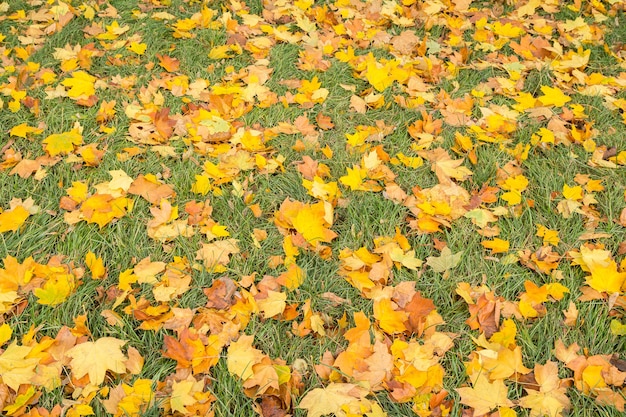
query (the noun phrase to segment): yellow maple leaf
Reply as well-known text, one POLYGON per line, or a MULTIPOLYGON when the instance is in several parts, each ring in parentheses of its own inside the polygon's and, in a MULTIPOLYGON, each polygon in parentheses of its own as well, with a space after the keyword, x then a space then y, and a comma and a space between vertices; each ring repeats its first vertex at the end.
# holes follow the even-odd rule
POLYGON ((548 295, 554 299, 556 300, 560 300, 564 297, 565 293, 566 293, 570 292, 568 288, 559 283, 547 283, 549 284, 545 284, 541 287, 545 287, 548 295))
POLYGON ((125 25, 120 28, 118 21, 114 20, 110 25, 105 25, 106 32, 98 34, 96 37, 101 40, 113 40, 117 38, 122 34, 130 30, 130 25, 125 25))
POLYGON ((206 175, 195 175, 195 181, 193 185, 191 190, 193 193, 205 195, 214 188, 213 187, 210 182, 210 178, 206 175))
POLYGON ((566 184, 564 184, 562 194, 563 192, 563 197, 566 199, 575 201, 579 201, 583 199, 583 190, 581 186, 578 186, 570 187, 566 184))
POLYGON ((495 343, 499 344, 503 347, 508 348, 515 346, 515 339, 517 331, 517 328, 514 321, 511 319, 505 319, 500 326, 499 330, 493 334, 489 340, 491 343, 495 343))
POLYGON ((87 199, 88 193, 88 187, 86 183, 78 181, 72 182, 72 187, 66 188, 66 192, 71 198, 73 200, 77 203, 81 203, 87 199))
POLYGON ((510 190, 499 197, 507 202, 511 207, 522 202, 522 191, 526 190, 528 186, 528 178, 522 175, 515 175, 507 178, 502 185, 502 190, 510 190))
POLYGON ((297 246, 294 245, 292 235, 288 235, 284 237, 282 247, 286 257, 284 261, 284 266, 288 266, 295 263, 296 258, 300 252, 297 246))
POLYGON ((606 292, 610 294, 620 292, 626 281, 626 272, 618 272, 616 261, 610 260, 607 265, 594 265, 591 269, 591 275, 586 277, 586 283, 592 288, 600 292, 606 292))
POLYGON ((172 392, 169 398, 170 405, 173 411, 179 412, 184 415, 188 415, 190 414, 186 407, 198 403, 199 399, 197 395, 203 391, 204 387, 204 381, 198 381, 191 375, 189 375, 186 380, 178 381, 174 381, 172 385, 172 392))
POLYGON ((32 293, 39 299, 37 300, 38 304, 55 306, 64 302, 73 290, 74 286, 74 278, 71 274, 61 273, 57 273, 52 275, 41 288, 36 288, 32 293))
POLYGON ((0 326, 0 346, 4 345, 4 343, 11 339, 11 338, 13 331, 11 327, 6 323, 5 323, 1 325, 0 326))
POLYGON ((363 182, 367 177, 367 170, 356 165, 351 168, 347 168, 347 175, 340 177, 340 182, 344 185, 348 187, 352 190, 366 190, 366 187, 363 186, 363 182))
POLYGON ((490 241, 482 241, 481 244, 484 248, 491 250, 493 254, 499 253, 503 253, 508 251, 510 247, 510 244, 508 240, 498 239, 500 238, 496 238, 490 241))
POLYGON ((519 405, 523 407, 531 410, 531 416, 538 417, 547 415, 557 417, 561 417, 572 406, 566 393, 566 385, 562 383, 558 376, 558 367, 556 363, 549 361, 544 365, 535 364, 534 371, 535 378, 539 387, 538 391, 531 388, 525 388, 528 394, 519 400, 519 405))
POLYGON ((103 100, 96 115, 96 121, 101 124, 108 122, 112 120, 116 113, 115 105, 117 104, 116 100, 111 100, 109 101, 103 100))
POLYGON ((0 291, 0 314, 4 314, 11 310, 12 307, 20 300, 20 296, 18 295, 17 291, 13 290, 8 290, 4 289, 0 291))
POLYGON ((461 397, 461 403, 474 409, 474 416, 481 416, 486 414, 492 410, 499 407, 511 407, 515 404, 507 398, 508 390, 502 379, 490 382, 484 373, 480 373, 473 382, 472 387, 468 387, 456 388, 461 397))
POLYGON ((77 150, 78 154, 82 157, 84 162, 88 166, 94 167, 99 165, 103 156, 106 151, 97 149, 97 144, 93 143, 81 147, 77 150))
POLYGON ((31 358, 26 356, 31 352, 32 348, 27 346, 19 346, 14 340, 0 355, 0 373, 3 383, 17 392, 21 384, 29 384, 31 379, 35 374, 35 369, 39 362, 39 358, 31 358))
POLYGON ((308 190, 308 194, 316 198, 326 201, 331 201, 335 199, 341 195, 336 182, 325 183, 319 176, 315 175, 312 182, 303 178, 302 182, 303 186, 308 190))
POLYGON ((387 298, 382 298, 374 301, 373 311, 374 317, 378 320, 380 328, 388 334, 401 333, 407 330, 404 322, 408 320, 408 316, 406 312, 402 311, 398 311, 393 308, 392 301, 387 298))
POLYGON ((20 124, 10 129, 9 136, 15 136, 25 138, 31 134, 41 134, 44 130, 39 128, 28 126, 25 122, 20 124))
POLYGON ((65 415, 67 417, 82 417, 86 416, 95 415, 92 407, 87 404, 73 404, 67 411, 65 415))
POLYGON ((61 82, 62 85, 70 88, 67 94, 70 98, 76 99, 83 98, 87 98, 95 94, 95 88, 94 84, 97 78, 84 71, 75 71, 70 78, 67 78, 61 82))
POLYGON ((521 112, 535 107, 537 100, 531 93, 525 92, 518 92, 516 97, 513 97, 518 104, 512 105, 513 109, 521 112))
POLYGON ((377 62, 373 58, 367 62, 365 73, 365 77, 370 84, 378 91, 381 92, 393 84, 394 80, 393 76, 390 73, 390 69, 388 65, 384 65, 377 62))
POLYGON ((240 55, 244 52, 240 45, 236 44, 232 44, 230 45, 221 45, 213 47, 209 52, 208 56, 210 59, 217 60, 223 59, 232 58, 237 55, 240 55))
POLYGON ((74 376, 79 379, 88 374, 90 382, 95 385, 103 384, 107 370, 116 373, 123 373, 127 370, 125 363, 128 359, 124 354, 121 349, 127 342, 113 337, 104 337, 92 342, 85 342, 77 345, 68 350, 65 355, 71 359, 69 365, 74 376))
POLYGON ((248 335, 242 335, 236 342, 232 342, 228 348, 227 353, 227 367, 229 372, 245 381, 253 375, 254 373, 252 368, 255 364, 260 363, 264 356, 263 352, 253 347, 254 336, 248 335))
POLYGON ((558 231, 549 229, 544 226, 540 224, 537 224, 537 231, 536 236, 543 238, 543 246, 551 245, 555 246, 559 244, 560 240, 558 236, 558 231))
POLYGON ((357 385, 344 383, 332 383, 324 388, 316 388, 310 391, 303 397, 298 406, 299 408, 308 410, 307 417, 320 417, 326 415, 334 415, 338 417, 347 417, 345 410, 347 406, 355 403, 360 404, 369 391, 357 385))
POLYGON ((326 218, 326 212, 324 204, 320 202, 312 205, 304 205, 291 220, 294 228, 298 232, 305 238, 305 240, 315 247, 321 242, 329 242, 335 238, 337 234, 328 228, 329 224, 326 218))
POLYGON ((111 181, 107 184, 109 189, 114 190, 120 190, 124 192, 128 191, 134 180, 128 176, 125 171, 121 170, 112 170, 108 172, 112 177, 111 181))
POLYGON ((515 26, 508 22, 505 25, 498 21, 496 21, 493 25, 492 29, 494 33, 500 36, 507 38, 515 38, 519 37, 525 33, 524 29, 521 27, 515 26))
POLYGON ((544 128, 540 128, 538 132, 532 135, 531 140, 531 145, 536 145, 540 143, 545 144, 555 144, 555 137, 553 132, 548 129, 544 128))
POLYGON ((150 255, 142 260, 134 266, 133 271, 136 277, 136 282, 141 284, 143 283, 153 285, 158 282, 157 275, 161 274, 165 270, 166 266, 165 262, 156 261, 151 261, 150 255))
POLYGON ((545 106, 553 106, 560 107, 564 106, 567 102, 571 101, 571 98, 563 93, 558 87, 541 86, 541 90, 544 95, 538 97, 538 100, 545 106))
POLYGON ((27 209, 20 205, 19 205, 14 208, 0 213, 0 233, 4 233, 8 231, 16 231, 23 225, 26 220, 30 215, 30 213, 27 209))
POLYGON ((559 283, 551 283, 545 284, 539 287, 531 281, 525 280, 524 285, 526 292, 520 295, 519 309, 524 317, 537 317, 540 313, 534 308, 549 300, 550 297, 555 300, 561 300, 565 293, 569 292, 568 288, 559 283))
POLYGON ((498 351, 496 356, 493 355, 494 352, 487 349, 480 351, 479 354, 482 358, 482 364, 483 368, 489 371, 488 375, 490 380, 502 380, 511 376, 516 373, 521 374, 526 374, 531 371, 523 365, 521 347, 515 346, 513 349, 503 348, 498 351))
POLYGON ((133 383, 132 387, 122 383, 122 388, 124 392, 125 396, 117 405, 117 413, 121 415, 127 414, 132 415, 139 415, 145 411, 145 405, 149 404, 154 396, 152 386, 152 380, 148 379, 138 379, 133 383))
POLYGON ((298 288, 304 281, 305 275, 304 270, 294 263, 290 263, 288 267, 287 271, 279 276, 277 280, 288 289, 292 290, 298 288))
POLYGON ((415 270, 422 266, 423 262, 415 256, 415 251, 411 250, 404 252, 400 247, 396 246, 391 249, 389 254, 392 261, 397 262, 407 268, 411 270, 415 270))
POLYGON ((147 48, 147 44, 143 43, 135 42, 131 42, 127 47, 128 50, 137 54, 138 55, 143 55, 145 52, 147 48))
POLYGON ((264 318, 271 318, 283 313, 285 309, 286 305, 286 301, 287 295, 286 293, 268 290, 267 294, 268 294, 267 298, 257 299, 257 305, 259 309, 263 314, 264 318))
POLYGON ((474 174, 466 167, 461 164, 465 161, 463 159, 453 160, 445 149, 441 148, 438 148, 431 151, 420 153, 420 155, 426 157, 431 163, 431 169, 436 175, 441 184, 448 184, 452 178, 462 182, 474 174))
POLYGON ((73 151, 75 146, 83 143, 83 138, 79 130, 75 128, 70 131, 51 135, 45 138, 41 143, 45 144, 44 148, 49 155, 54 157, 60 154, 66 154, 73 151))
POLYGON ((97 257, 93 252, 89 251, 85 257, 85 263, 89 269, 91 273, 92 279, 100 279, 104 277, 106 273, 106 270, 104 266, 103 261, 101 257, 97 257))
POLYGON ((514 175, 516 176, 511 176, 506 179, 502 185, 502 189, 507 190, 515 190, 521 192, 527 188, 529 183, 527 178, 522 175, 514 175))
POLYGON ((235 239, 230 238, 210 243, 203 243, 201 248, 196 253, 196 260, 202 260, 206 269, 210 271, 217 271, 221 272, 225 271, 225 265, 227 265, 230 260, 230 255, 239 253, 239 248, 235 239))
POLYGON ((133 269, 126 269, 120 273, 118 279, 119 283, 118 286, 120 290, 124 291, 128 291, 132 290, 131 285, 137 282, 138 278, 133 272, 133 269))
POLYGON ((126 213, 127 208, 131 205, 130 200, 124 197, 114 198, 110 195, 106 194, 95 194, 84 201, 80 209, 85 219, 88 223, 96 223, 101 228, 103 227, 114 219, 123 217, 126 213))
POLYGON ((16 289, 20 286, 25 286, 31 281, 35 269, 38 265, 31 256, 27 258, 20 264, 16 258, 8 256, 3 261, 4 265, 4 269, 0 269, 0 287, 7 289, 16 289))
POLYGON ((589 365, 583 369, 582 374, 582 391, 587 394, 596 390, 608 386, 603 376, 604 372, 602 365, 589 365))
POLYGON ((390 162, 395 165, 402 164, 407 167, 415 169, 423 165, 423 160, 420 156, 415 157, 407 156, 401 152, 396 154, 396 157, 391 160, 390 162))
POLYGON ((572 263, 580 266, 583 271, 589 272, 598 266, 608 267, 613 262, 610 251, 602 249, 590 249, 588 246, 584 245, 580 248, 580 252, 576 251, 569 252, 573 259, 572 263))

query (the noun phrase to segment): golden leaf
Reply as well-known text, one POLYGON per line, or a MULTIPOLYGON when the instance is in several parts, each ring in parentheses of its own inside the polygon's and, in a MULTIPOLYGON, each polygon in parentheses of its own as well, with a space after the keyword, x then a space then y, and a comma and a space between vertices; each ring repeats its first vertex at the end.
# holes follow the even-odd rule
POLYGON ((62 154, 67 154, 74 151, 75 146, 82 144, 83 137, 77 128, 70 131, 57 134, 53 134, 45 138, 41 143, 45 144, 44 148, 50 156, 56 156, 62 154))
POLYGON ((474 409, 474 417, 482 416, 494 409, 500 407, 511 407, 515 404, 507 398, 508 390, 502 379, 490 382, 484 374, 479 374, 473 382, 472 387, 467 387, 457 388, 457 391, 461 397, 461 403, 474 409))
POLYGON ((126 370, 125 362, 129 359, 122 353, 121 348, 128 342, 112 337, 104 337, 92 342, 85 342, 77 345, 68 350, 65 354, 72 359, 69 364, 73 374, 77 378, 81 378, 88 374, 90 382, 95 385, 103 384, 107 371, 123 374, 126 370))

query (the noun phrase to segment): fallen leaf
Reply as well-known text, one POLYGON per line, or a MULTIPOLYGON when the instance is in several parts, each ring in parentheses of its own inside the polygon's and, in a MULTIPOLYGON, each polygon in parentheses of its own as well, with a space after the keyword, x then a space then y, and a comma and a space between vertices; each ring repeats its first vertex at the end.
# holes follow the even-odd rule
POLYGON ((549 361, 544 365, 535 364, 534 371, 535 378, 539 386, 539 390, 526 389, 527 395, 522 397, 519 402, 520 406, 530 409, 533 416, 541 416, 546 415, 558 417, 564 416, 567 411, 571 408, 571 404, 566 392, 566 384, 558 376, 558 368, 556 363, 549 361))
POLYGON ((339 383, 332 383, 324 388, 316 388, 310 391, 303 397, 298 405, 298 408, 307 410, 308 417, 320 417, 324 415, 333 414, 338 417, 347 417, 344 407, 352 403, 358 403, 366 395, 367 391, 359 386, 353 384, 339 383))
POLYGON ((490 382, 485 375, 479 374, 473 382, 472 387, 467 387, 457 388, 457 391, 461 397, 461 403, 474 409, 473 414, 474 417, 482 416, 499 407, 511 407, 515 404, 508 398, 508 389, 502 380, 497 380, 490 382))
POLYGON ((253 366, 258 363, 260 363, 264 355, 260 350, 251 347, 255 337, 248 335, 241 335, 238 340, 230 344, 227 353, 227 365, 229 372, 245 381, 253 375, 253 366))
POLYGON ((126 372, 126 367, 125 363, 128 359, 120 349, 128 342, 112 337, 104 337, 92 342, 85 342, 77 345, 67 351, 65 355, 72 359, 69 364, 73 374, 76 378, 81 378, 87 374, 92 384, 99 385, 103 383, 108 370, 120 374, 126 372))
POLYGON ((16 231, 23 225, 30 215, 30 212, 22 206, 18 205, 13 209, 7 210, 0 213, 0 233, 4 233, 8 231, 16 231))
POLYGON ((497 238, 490 241, 482 241, 481 244, 484 247, 491 250, 493 254, 499 253, 503 253, 509 251, 510 244, 508 240, 504 240, 497 238))
POLYGON ((441 251, 441 255, 437 257, 433 256, 427 257, 426 264, 430 266, 435 272, 442 273, 456 267, 460 262, 461 258, 463 254, 463 251, 458 252, 453 254, 451 250, 446 246, 441 251))
POLYGON ((72 129, 71 131, 50 135, 43 140, 44 148, 50 156, 56 156, 62 154, 67 154, 74 151, 75 147, 83 143, 83 138, 81 133, 76 129, 72 129))

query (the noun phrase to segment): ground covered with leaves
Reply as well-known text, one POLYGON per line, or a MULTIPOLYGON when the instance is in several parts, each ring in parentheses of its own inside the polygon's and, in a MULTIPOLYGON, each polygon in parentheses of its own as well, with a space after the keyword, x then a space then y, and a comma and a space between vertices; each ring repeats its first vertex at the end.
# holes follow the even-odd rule
POLYGON ((623 0, 525 0, 516 4, 467 0, 207 1, 10 0, 0 4, 0 414, 8 416, 323 416, 555 416, 623 415, 626 395, 626 48, 626 19, 623 0))

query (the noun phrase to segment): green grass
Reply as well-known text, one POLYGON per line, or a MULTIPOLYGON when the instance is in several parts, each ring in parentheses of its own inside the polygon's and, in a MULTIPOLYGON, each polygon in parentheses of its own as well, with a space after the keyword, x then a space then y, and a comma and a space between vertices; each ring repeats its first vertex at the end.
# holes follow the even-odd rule
MULTIPOLYGON (((0 346, 0 359, 10 343, 29 344, 23 337, 37 328, 33 344, 56 336, 64 326, 73 327, 77 316, 85 315, 90 333, 81 342, 114 336, 139 350, 145 362, 139 375, 110 372, 100 388, 131 384, 138 378, 150 379, 158 398, 133 415, 155 416, 168 414, 172 384, 184 380, 189 372, 164 356, 164 336, 178 336, 170 329, 141 330, 142 316, 125 313, 128 298, 115 308, 122 322, 109 325, 101 313, 113 308, 121 274, 145 258, 170 263, 180 256, 189 262, 192 287, 162 306, 190 310, 197 321, 191 323, 205 342, 218 322, 203 327, 200 318, 208 303, 204 291, 223 275, 238 283, 245 276, 254 275, 254 284, 245 290, 258 299, 259 282, 267 276, 280 276, 287 266, 270 267, 272 257, 285 256, 281 234, 274 217, 286 198, 314 205, 318 200, 307 193, 296 165, 305 155, 329 167, 330 175, 324 182, 337 182, 342 195, 334 204, 332 231, 337 233, 326 260, 313 250, 301 248, 296 261, 307 277, 297 289, 276 288, 299 313, 295 319, 268 318, 254 309, 238 333, 254 335, 254 346, 274 361, 283 360, 290 366, 303 359, 307 366, 300 386, 292 390, 292 415, 307 416, 307 411, 295 407, 312 390, 330 385, 313 370, 327 351, 336 357, 350 345, 342 334, 354 325, 354 314, 364 312, 372 323, 371 336, 390 345, 395 338, 410 339, 416 335, 384 335, 374 315, 376 301, 351 286, 341 275, 341 250, 374 249, 374 238, 403 233, 420 260, 440 255, 436 247, 444 242, 454 253, 463 252, 459 264, 443 275, 425 264, 417 271, 393 266, 388 286, 410 281, 423 296, 431 299, 445 322, 437 330, 454 335, 454 345, 441 359, 451 415, 469 412, 455 389, 470 384, 464 364, 478 347, 472 339, 481 333, 467 326, 468 304, 455 292, 459 283, 486 284, 502 302, 517 303, 527 280, 540 286, 557 280, 569 290, 562 300, 545 302, 546 315, 536 319, 516 319, 516 340, 528 368, 556 360, 555 342, 577 343, 590 355, 618 355, 624 360, 626 338, 610 333, 610 320, 624 321, 622 307, 610 307, 607 300, 580 301, 586 273, 572 262, 568 252, 583 246, 582 233, 595 232, 611 235, 589 241, 610 251, 617 263, 622 263, 626 229, 618 220, 625 205, 626 167, 608 168, 590 165, 591 154, 578 144, 532 147, 519 165, 528 182, 519 207, 511 209, 503 199, 479 207, 498 213, 499 238, 510 241, 509 254, 493 255, 480 244, 486 239, 469 219, 460 217, 437 233, 421 233, 408 225, 413 218, 409 207, 386 198, 382 192, 352 191, 338 180, 379 144, 392 159, 399 153, 417 157, 408 127, 423 118, 422 110, 435 120, 445 117, 440 98, 414 108, 402 108, 395 97, 410 97, 398 80, 381 93, 386 104, 359 114, 350 109, 350 98, 372 88, 358 63, 371 53, 379 62, 396 58, 408 66, 413 61, 434 95, 446 91, 453 100, 487 90, 484 103, 475 98, 471 123, 482 123, 483 108, 512 108, 514 95, 497 93, 497 80, 510 77, 501 62, 518 56, 506 45, 496 55, 485 51, 473 39, 474 26, 464 33, 469 59, 458 64, 459 47, 445 45, 450 29, 444 16, 479 19, 470 12, 451 11, 428 23, 415 6, 396 9, 416 13, 415 25, 404 27, 383 17, 366 19, 372 30, 354 36, 369 36, 379 29, 382 43, 352 42, 358 60, 347 64, 326 53, 331 65, 327 71, 304 71, 297 66, 301 52, 339 36, 341 22, 350 27, 369 7, 315 2, 307 17, 316 24, 319 37, 304 33, 290 17, 266 22, 271 28, 283 25, 304 36, 301 41, 284 42, 263 31, 242 25, 250 19, 235 3, 164 0, 139 3, 121 0, 112 2, 120 17, 74 17, 66 26, 42 37, 41 44, 26 60, 18 55, 32 20, 0 18, 0 63, 0 148, 18 150, 26 160, 46 156, 41 140, 81 123, 84 144, 96 143, 105 153, 98 167, 88 167, 72 155, 62 154, 42 178, 12 176, 10 164, 0 165, 0 211, 9 209, 11 199, 33 199, 38 208, 17 231, 0 232, 0 259, 15 257, 20 263, 31 256, 42 266, 57 255, 81 277, 78 284, 60 305, 45 306, 25 283, 18 290, 22 303, 8 301, 0 322, 12 328, 12 336, 0 346), (194 123, 184 117, 189 104, 220 108, 215 97, 194 100, 190 95, 172 94, 164 80, 177 75, 206 80, 212 94, 224 87, 247 87, 241 77, 260 64, 273 70, 266 86, 277 95, 278 103, 264 109, 253 99, 251 108, 233 121, 240 129, 269 131, 305 115, 313 125, 319 113, 330 117, 335 128, 319 131, 319 147, 293 150, 303 134, 278 133, 266 142, 268 149, 250 154, 284 160, 283 168, 269 174, 252 165, 204 196, 191 191, 206 162, 219 164, 224 157, 190 143, 185 131, 194 123), (196 225, 194 235, 160 242, 147 236, 147 225, 153 218, 149 201, 128 194, 135 207, 103 227, 83 221, 69 226, 59 202, 74 181, 86 182, 92 195, 97 184, 108 182, 112 170, 123 170, 132 178, 153 173, 177 193, 170 201, 184 220, 186 203, 207 201, 213 208, 211 219, 226 227, 240 249, 220 273, 202 268, 195 254, 208 240, 196 225), (94 57, 88 72, 98 78, 97 105, 85 108, 69 97, 48 98, 51 89, 72 76, 53 55, 61 47, 92 44, 103 55, 94 57), (163 157, 150 145, 138 144, 129 132, 132 120, 124 112, 131 103, 144 105, 146 111, 170 108, 170 116, 178 123, 175 134, 161 145, 170 146, 174 155, 163 157), (564 185, 573 186, 579 173, 603 182, 604 190, 593 193, 598 220, 576 213, 567 218, 557 211, 564 185), (559 232, 557 277, 537 272, 519 262, 505 262, 505 256, 540 250, 543 238, 536 236, 538 223, 559 232), (422 70, 422 56, 401 57, 388 45, 406 29, 440 44, 443 52, 427 58, 442 65, 437 83, 428 81, 433 74, 422 70), (31 62, 54 72, 58 78, 49 85, 38 85, 32 73, 25 94, 39 101, 40 114, 29 111, 24 100, 16 113, 8 109, 15 78, 31 62), (242 55, 216 61, 208 56, 210 49, 239 39, 271 38, 274 43, 262 61, 254 57, 244 41, 242 55), (229 14, 241 27, 194 27, 187 38, 174 38, 172 27, 178 19, 190 19, 204 7, 215 10, 217 22, 229 14), (284 81, 311 80, 316 76, 329 93, 325 101, 311 106, 281 103, 299 90, 284 81), (347 148, 346 135, 381 121, 395 129, 382 139, 366 141, 365 154, 347 148), (130 29, 113 41, 86 37, 82 28, 95 23, 105 28, 115 20, 130 29), (323 320, 327 334, 298 335, 294 327, 304 322, 304 304, 310 302, 311 312, 323 320), (116 131, 103 134, 96 118, 101 101, 116 100, 116 115, 107 125, 116 131), (92 280, 84 259, 90 250, 103 259, 108 273, 103 280, 92 280), (23 122, 30 126, 44 125, 44 133, 23 138, 8 135, 11 129, 23 122), (158 64, 157 53, 180 60, 180 69, 169 75, 158 64), (562 313, 573 301, 580 312, 576 327, 564 326, 562 313), (137 34, 148 48, 142 56, 127 50, 124 42, 137 34), (146 90, 162 94, 163 104, 141 103, 146 90), (132 146, 143 152, 126 160, 117 156, 132 146), (257 244, 253 239, 254 229, 265 229, 269 237, 257 244), (349 301, 338 305, 322 295, 329 292, 349 301), (134 77, 134 85, 125 90, 114 83, 134 77), (445 63, 456 61, 458 75, 449 75, 445 63), (165 21, 152 18, 163 11, 176 17, 165 21), (249 204, 258 204, 263 214, 253 217, 249 204), (321 152, 327 145, 334 152, 331 158, 321 152), (324 15, 337 13, 329 24, 324 15)), ((626 99, 624 55, 605 51, 625 39, 626 15, 620 2, 600 2, 611 12, 606 21, 595 24, 605 33, 602 41, 579 44, 591 52, 589 64, 577 70, 622 80, 612 84, 610 97, 579 94, 580 85, 562 84, 548 58, 529 61, 520 74, 521 91, 542 97, 542 86, 559 86, 577 104, 582 104, 596 144, 626 152, 626 123, 621 112, 606 105, 614 99, 626 99)), ((530 144, 532 135, 549 124, 545 118, 522 112, 502 143, 479 142, 468 127, 445 124, 430 148, 442 147, 472 171, 471 179, 455 182, 470 193, 477 194, 483 185, 498 187, 497 172, 511 160, 514 146, 530 144), (479 162, 472 164, 466 152, 456 153, 455 133, 471 136, 479 162)), ((213 394, 215 416, 254 415, 259 396, 245 396, 242 379, 229 370, 226 345, 208 374, 205 390, 213 394)), ((63 386, 49 391, 33 384, 41 396, 26 407, 51 409, 72 399, 91 406, 95 415, 106 415, 103 390, 91 397, 75 391, 68 357, 60 366, 63 386)), ((440 183, 427 160, 417 168, 385 163, 396 176, 395 182, 410 196, 414 188, 427 190, 440 183)), ((573 416, 621 416, 615 407, 601 405, 572 386, 567 390, 573 416)), ((414 402, 395 403, 385 389, 369 394, 389 416, 411 416, 414 402)), ((537 12, 552 25, 582 16, 589 25, 594 22, 590 4, 575 12, 565 2, 556 13, 537 12)), ((46 3, 11 1, 4 15, 50 9, 46 3)), ((258 18, 272 19, 272 2, 241 2, 258 18)), ((133 284, 132 295, 157 306, 151 283, 133 284)), ((491 24, 515 11, 508 5, 500 18, 492 16, 488 2, 474 2, 491 24)), ((564 52, 579 50, 576 39, 569 43, 555 30, 548 42, 562 41, 564 52)), ((505 381, 514 402, 526 393, 511 377, 505 381)), ((15 403, 17 393, 0 379, 0 387, 10 393, 0 409, 15 403)), ((0 274, 0 296, 11 289, 9 270, 0 274)), ((574 373, 559 362, 559 377, 573 379, 574 373)), ((221 324, 234 320, 225 310, 221 324)), ((242 148, 226 141, 230 153, 242 148)), ((529 411, 516 406, 517 415, 530 415, 529 411)), ((557 120, 561 109, 552 107, 551 112, 557 120)), ((101 15, 109 4, 98 4, 101 15)), ((341 382, 355 382, 345 375, 341 382)), ((30 386, 23 382, 20 394, 30 386)))

